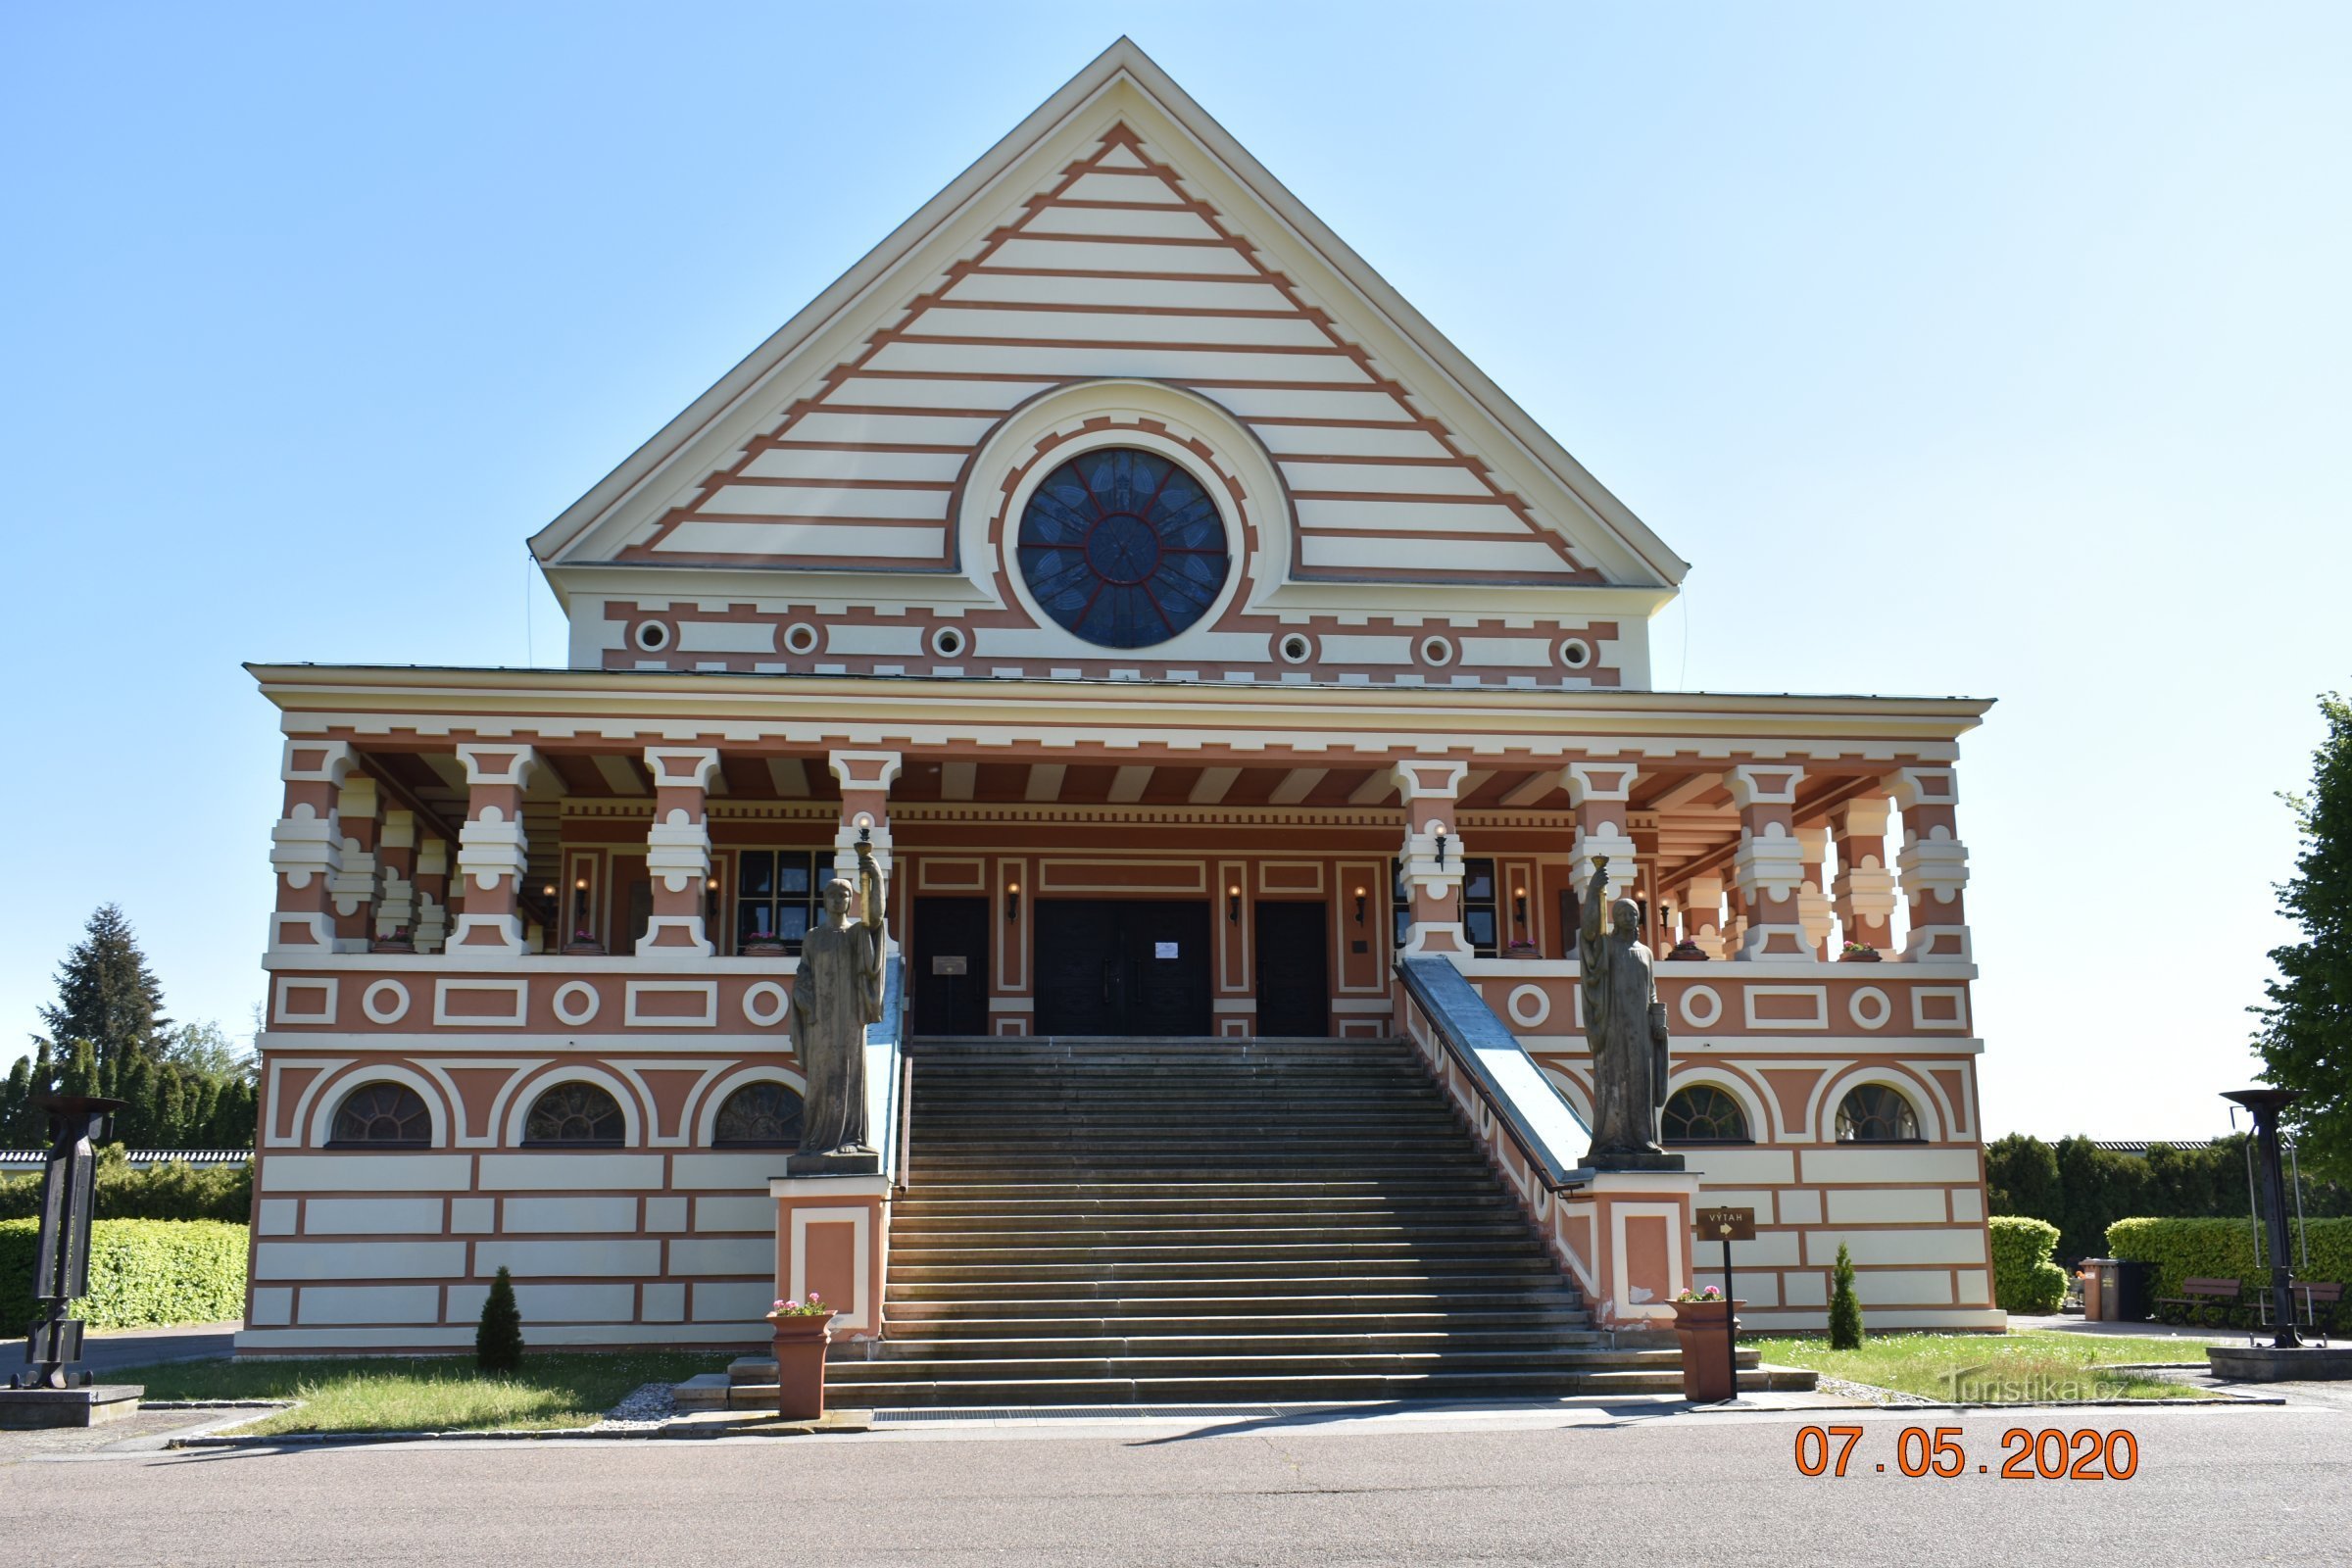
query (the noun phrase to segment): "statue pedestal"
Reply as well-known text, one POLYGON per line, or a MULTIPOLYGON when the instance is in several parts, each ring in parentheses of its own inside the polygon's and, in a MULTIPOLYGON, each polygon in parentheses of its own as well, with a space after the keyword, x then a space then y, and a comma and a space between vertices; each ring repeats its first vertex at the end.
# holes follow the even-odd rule
POLYGON ((799 1174, 801 1159, 871 1159, 874 1155, 794 1156, 788 1167, 796 1174, 769 1180, 769 1192, 777 1203, 775 1298, 807 1301, 812 1293, 836 1311, 831 1324, 835 1344, 880 1338, 891 1180, 869 1173, 799 1174))
POLYGON ((876 1152, 858 1152, 795 1153, 787 1158, 787 1172, 790 1177, 851 1176, 879 1176, 881 1168, 881 1155, 876 1152))
POLYGON ((126 1417, 138 1412, 144 1387, 133 1385, 90 1384, 61 1389, 20 1389, 0 1387, 0 1430, 22 1430, 68 1427, 91 1427, 126 1417))
POLYGON ((1670 1332, 1677 1318, 1672 1300, 1692 1279, 1692 1222, 1699 1176, 1678 1169, 1625 1171, 1595 1170, 1559 1196, 1558 1234, 1576 1260, 1594 1326, 1615 1331, 1670 1332))

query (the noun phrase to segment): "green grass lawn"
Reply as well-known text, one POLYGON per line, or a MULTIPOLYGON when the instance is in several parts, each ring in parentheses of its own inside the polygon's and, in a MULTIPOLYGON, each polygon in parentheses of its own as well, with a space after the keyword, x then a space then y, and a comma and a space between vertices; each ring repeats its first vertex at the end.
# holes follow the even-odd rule
POLYGON ((591 1424, 635 1388, 656 1380, 673 1382, 725 1367, 726 1355, 673 1353, 541 1353, 526 1356, 520 1372, 501 1377, 479 1373, 469 1356, 183 1362, 111 1371, 107 1381, 142 1384, 150 1399, 297 1399, 302 1403, 232 1430, 239 1436, 295 1433, 562 1428, 591 1424))
POLYGON ((2203 1345, 2174 1339, 2025 1332, 2002 1336, 1897 1333, 1869 1337, 1859 1350, 1833 1350, 1822 1338, 1768 1339, 1749 1342, 1770 1362, 1812 1369, 1829 1376, 1930 1397, 1975 1403, 2002 1403, 2060 1398, 2173 1398, 2197 1396, 2197 1391, 2158 1377, 2099 1370, 2118 1363, 2173 1363, 2204 1367, 2203 1345), (1951 1374, 1963 1373, 1957 1396, 1951 1374))

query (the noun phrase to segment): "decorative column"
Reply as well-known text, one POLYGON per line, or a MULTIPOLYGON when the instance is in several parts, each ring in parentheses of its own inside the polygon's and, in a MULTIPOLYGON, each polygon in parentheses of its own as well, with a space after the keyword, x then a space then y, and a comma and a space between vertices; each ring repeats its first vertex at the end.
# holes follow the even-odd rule
MULTIPOLYGON (((858 869, 857 848, 861 834, 872 851, 887 907, 893 868, 892 840, 887 811, 888 789, 902 771, 903 755, 896 752, 836 751, 829 754, 828 765, 841 787, 841 812, 835 839, 835 875, 863 893, 858 869)), ((885 920, 884 943, 886 955, 898 952, 897 937, 885 920)))
POLYGON ((416 914, 413 940, 417 953, 441 952, 449 933, 449 877, 451 866, 450 844, 438 835, 427 838, 416 850, 416 914))
POLYGON ((288 740, 283 750, 280 774, 285 786, 283 815, 272 827, 271 863, 278 876, 268 949, 273 954, 289 952, 332 953, 335 940, 331 881, 341 870, 341 835, 336 813, 341 787, 356 760, 349 743, 288 740))
POLYGON ((1794 795, 1803 775, 1800 767, 1780 765, 1746 765, 1733 768, 1729 782, 1733 803, 1741 814, 1741 835, 1734 865, 1744 900, 1745 923, 1737 956, 1740 959, 1813 959, 1814 954, 1801 919, 1799 894, 1803 881, 1803 851, 1793 829, 1794 795))
POLYGON ((1962 898, 1968 875, 1966 848, 1956 835, 1956 780, 1951 768, 1909 768, 1896 773, 1892 788, 1894 802, 1902 816, 1903 847, 1897 860, 1909 922, 1909 937, 1902 956, 1905 960, 1949 958, 1967 961, 1973 956, 1962 898))
POLYGON ((1847 942, 1864 944, 1886 956, 1892 945, 1891 915, 1895 905, 1895 879, 1885 863, 1885 838, 1889 812, 1888 802, 1881 796, 1851 800, 1836 809, 1830 817, 1839 870, 1833 886, 1835 910, 1847 942))
POLYGON ((1630 792, 1637 770, 1632 763, 1570 763, 1560 775, 1576 816, 1577 834, 1573 852, 1574 883, 1580 902, 1591 882, 1596 857, 1608 858, 1608 898, 1630 897, 1639 879, 1638 846, 1629 831, 1630 792))
POLYGON ((1748 920, 1746 899, 1736 879, 1725 886, 1725 915, 1722 928, 1723 953, 1727 956, 1739 956, 1748 920))
POLYGON ((375 908, 373 936, 378 944, 396 945, 404 939, 414 944, 416 915, 415 872, 416 860, 416 825, 414 811, 394 808, 384 811, 376 856, 380 878, 375 908))
POLYGON ((1463 871, 1463 848, 1453 815, 1459 788, 1469 765, 1441 760, 1412 759, 1395 762, 1391 775, 1402 803, 1406 830, 1400 857, 1410 918, 1408 934, 1400 955, 1442 954, 1468 957, 1474 951, 1465 934, 1459 900, 1463 871))
POLYGON ((376 779, 357 769, 348 775, 338 792, 337 818, 341 834, 340 868, 330 879, 338 952, 367 952, 369 946, 373 906, 378 895, 378 868, 375 855, 379 829, 380 792, 376 779))
POLYGON ((1818 958, 1832 957, 1828 948, 1834 929, 1834 913, 1827 871, 1830 830, 1825 826, 1797 828, 1804 878, 1798 893, 1799 919, 1807 941, 1818 958))
POLYGON ((457 868, 461 884, 461 909, 449 952, 520 956, 525 950, 520 912, 521 878, 527 871, 527 844, 522 815, 523 795, 538 760, 529 745, 477 744, 456 748, 468 783, 467 816, 461 832, 457 868))
POLYGON ((1684 886, 1682 910, 1683 918, 1683 935, 1711 959, 1726 957, 1727 946, 1723 908, 1724 881, 1720 876, 1693 876, 1684 886))
MULTIPOLYGON (((642 755, 655 786, 654 820, 648 834, 647 868, 651 883, 652 906, 646 933, 635 945, 638 957, 710 957, 713 953, 705 918, 711 854, 707 815, 708 787, 720 762, 715 748, 647 747, 642 755)), ((559 887, 559 899, 569 900, 569 889, 559 887)))

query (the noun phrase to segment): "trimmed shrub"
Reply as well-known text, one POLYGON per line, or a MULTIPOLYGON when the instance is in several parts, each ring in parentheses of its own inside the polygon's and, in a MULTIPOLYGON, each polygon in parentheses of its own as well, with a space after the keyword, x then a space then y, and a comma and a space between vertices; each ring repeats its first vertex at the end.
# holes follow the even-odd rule
MULTIPOLYGON (((140 1171, 128 1167, 118 1145, 101 1150, 94 1182, 96 1215, 103 1219, 214 1220, 243 1226, 249 1221, 253 1171, 250 1162, 196 1168, 178 1160, 140 1171)), ((34 1218, 38 1216, 42 1176, 36 1173, 16 1177, 0 1177, 0 1219, 34 1218)))
POLYGON ((1829 1316, 1830 1348, 1844 1350, 1859 1349, 1866 1338, 1861 1307, 1855 1289, 1855 1274, 1846 1244, 1839 1243, 1833 1273, 1833 1291, 1829 1316))
POLYGON ((484 1372, 509 1373, 520 1370, 524 1348, 519 1312, 508 1267, 500 1267, 483 1302, 475 1342, 477 1367, 484 1372))
POLYGON ((1994 1216, 1987 1220, 1996 1301, 2005 1312, 2044 1315, 2057 1311, 2065 1297, 2069 1275, 2050 1259, 2061 1232, 2055 1224, 2021 1216, 1994 1216))
MULTIPOLYGON (((2249 1292, 2269 1286, 2269 1269, 2256 1267, 2252 1221, 2245 1219, 2194 1219, 2130 1218, 2113 1223, 2106 1232, 2109 1254, 2118 1258, 2142 1261, 2155 1265, 2154 1296, 2179 1297, 2183 1282, 2190 1278, 2237 1278, 2249 1292)), ((2352 1219, 2289 1221, 2288 1260, 2298 1280, 2352 1284, 2352 1219), (2310 1261, 2305 1267, 2300 1233, 2308 1231, 2310 1261)))
MULTIPOLYGON (((73 1310, 93 1331, 220 1321, 243 1317, 248 1252, 248 1228, 215 1221, 99 1220, 92 1225, 89 1294, 73 1310)), ((20 1335, 38 1313, 31 1287, 38 1243, 38 1222, 26 1219, 0 1220, 0 1332, 20 1335)))

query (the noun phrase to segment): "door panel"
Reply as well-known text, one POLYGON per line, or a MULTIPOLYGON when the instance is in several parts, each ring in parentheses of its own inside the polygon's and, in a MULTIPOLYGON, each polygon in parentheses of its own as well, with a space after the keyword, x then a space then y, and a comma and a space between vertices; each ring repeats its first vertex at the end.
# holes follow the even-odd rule
POLYGON ((1327 1037, 1330 1032, 1328 909, 1322 903, 1265 902, 1255 905, 1255 973, 1257 985, 1257 1033, 1262 1036, 1327 1037))
POLYGON ((1048 1035, 1204 1035, 1210 1032, 1209 906, 1203 903, 1046 900, 1035 906, 1037 1033, 1048 1035))
POLYGON ((982 1035, 988 1033, 988 1000, 990 980, 990 901, 985 898, 917 897, 912 901, 913 954, 909 971, 912 982, 913 1011, 912 1033, 923 1035, 982 1035))

